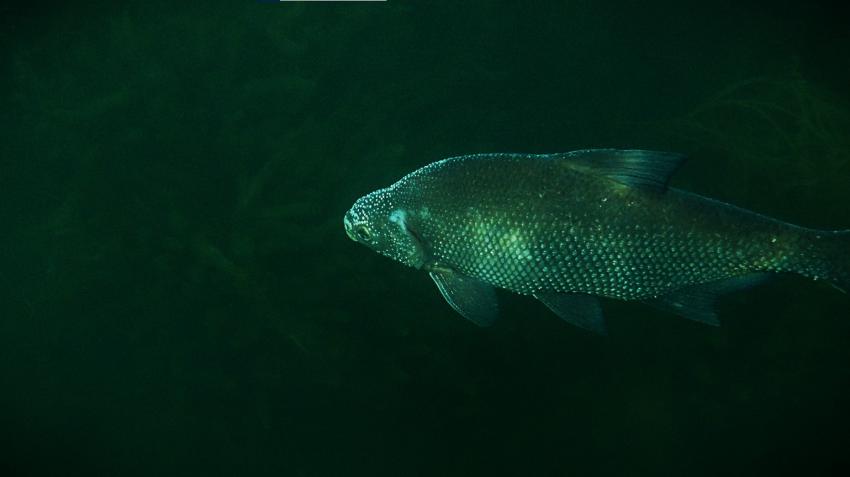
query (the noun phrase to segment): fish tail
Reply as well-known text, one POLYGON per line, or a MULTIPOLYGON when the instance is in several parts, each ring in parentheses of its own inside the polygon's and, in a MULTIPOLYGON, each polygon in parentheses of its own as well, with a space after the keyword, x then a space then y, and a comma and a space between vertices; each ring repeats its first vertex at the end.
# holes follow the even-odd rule
POLYGON ((845 293, 850 292, 850 229, 841 231, 833 232, 834 238, 834 245, 832 248, 832 272, 827 279, 837 288, 845 293))
POLYGON ((795 255, 794 266, 789 270, 816 280, 823 280, 845 293, 850 293, 850 230, 829 231, 811 230, 806 236, 804 244, 795 255))

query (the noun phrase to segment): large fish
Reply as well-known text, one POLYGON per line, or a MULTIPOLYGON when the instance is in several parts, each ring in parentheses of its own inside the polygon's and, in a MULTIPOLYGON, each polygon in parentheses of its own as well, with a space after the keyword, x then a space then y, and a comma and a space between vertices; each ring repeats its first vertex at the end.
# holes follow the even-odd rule
POLYGON ((680 154, 637 150, 594 149, 558 154, 480 154, 445 159, 416 170, 390 186, 359 198, 343 218, 348 237, 404 264, 427 271, 448 303, 459 313, 480 326, 491 325, 498 313, 494 287, 536 297, 564 320, 591 331, 606 332, 598 297, 641 301, 703 323, 718 325, 713 303, 720 294, 754 285, 772 274, 789 272, 828 282, 843 290, 850 288, 850 230, 828 231, 804 228, 668 186, 668 179, 684 159, 680 154))

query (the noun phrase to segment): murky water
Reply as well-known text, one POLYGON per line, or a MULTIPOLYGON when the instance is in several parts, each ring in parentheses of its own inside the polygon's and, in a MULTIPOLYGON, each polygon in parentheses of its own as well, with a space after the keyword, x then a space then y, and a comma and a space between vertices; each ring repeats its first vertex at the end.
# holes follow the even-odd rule
POLYGON ((601 338, 569 326, 531 299, 500 293, 502 318, 493 328, 481 330, 460 318, 445 304, 426 274, 394 264, 347 239, 341 217, 356 198, 442 156, 479 152, 557 152, 589 147, 634 147, 682 152, 691 156, 672 184, 803 225, 827 228, 850 228, 850 76, 846 12, 823 2, 403 2, 370 3, 211 2, 203 6, 106 3, 83 7, 50 2, 0 8, 0 221, 0 470, 5 475, 777 475, 835 475, 848 466, 850 298, 821 283, 789 277, 722 300, 720 328, 707 327, 636 304, 605 301, 610 336, 601 338))

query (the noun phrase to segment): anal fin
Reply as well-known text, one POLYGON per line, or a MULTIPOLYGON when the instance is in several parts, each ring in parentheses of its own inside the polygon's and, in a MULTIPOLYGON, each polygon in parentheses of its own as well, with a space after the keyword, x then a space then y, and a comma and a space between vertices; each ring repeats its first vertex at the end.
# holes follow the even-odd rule
POLYGON ((771 273, 752 273, 731 278, 683 288, 654 299, 644 300, 645 303, 659 309, 673 313, 687 319, 713 326, 720 325, 715 309, 718 298, 724 294, 741 290, 763 283, 771 277, 771 273))

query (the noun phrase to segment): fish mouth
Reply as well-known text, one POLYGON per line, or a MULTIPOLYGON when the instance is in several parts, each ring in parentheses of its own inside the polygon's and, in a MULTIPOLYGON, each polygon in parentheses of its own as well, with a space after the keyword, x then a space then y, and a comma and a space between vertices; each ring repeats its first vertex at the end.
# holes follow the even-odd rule
POLYGON ((356 238, 351 231, 352 230, 346 229, 346 233, 349 238, 354 241, 357 242, 357 240, 356 238))
POLYGON ((348 237, 353 241, 357 242, 357 238, 353 235, 353 228, 354 224, 351 217, 351 212, 350 210, 344 215, 343 222, 345 230, 348 237))

